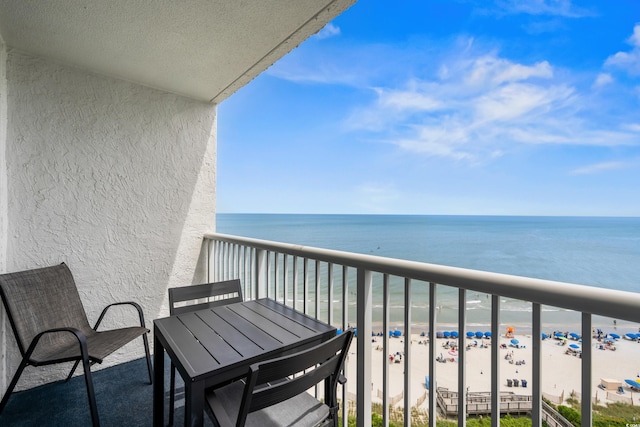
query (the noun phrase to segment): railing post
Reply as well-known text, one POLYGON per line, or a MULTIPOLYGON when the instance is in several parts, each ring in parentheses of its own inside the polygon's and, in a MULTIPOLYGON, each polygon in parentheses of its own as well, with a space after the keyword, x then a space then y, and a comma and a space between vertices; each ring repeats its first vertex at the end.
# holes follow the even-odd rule
POLYGON ((372 327, 371 323, 372 315, 372 272, 358 267, 357 274, 357 332, 358 336, 357 343, 357 354, 358 358, 357 371, 357 427, 371 427, 371 385, 371 339, 372 327))
POLYGON ((268 272, 267 264, 268 256, 268 251, 261 249, 256 249, 255 266, 255 275, 254 273, 255 286, 253 290, 255 299, 263 298, 267 296, 268 272))
POLYGON ((389 405, 388 401, 389 389, 389 364, 386 360, 387 355, 389 355, 389 332, 390 327, 389 320, 389 301, 390 297, 389 280, 389 275, 384 273, 383 278, 383 356, 385 360, 383 364, 383 392, 382 401, 383 409, 382 407, 383 427, 389 427, 389 405))

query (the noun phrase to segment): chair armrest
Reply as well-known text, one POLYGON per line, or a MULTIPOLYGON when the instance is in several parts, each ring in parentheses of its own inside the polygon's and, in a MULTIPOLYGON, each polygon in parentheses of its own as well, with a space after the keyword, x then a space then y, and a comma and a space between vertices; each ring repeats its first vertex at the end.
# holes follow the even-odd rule
POLYGON ((73 334, 76 338, 80 344, 82 357, 88 361, 88 354, 86 337, 84 333, 79 330, 75 328, 69 327, 62 328, 56 328, 47 330, 40 333, 34 337, 30 344, 28 349, 24 356, 25 358, 30 359, 31 355, 35 349, 40 339, 45 335, 51 333, 64 332, 68 332, 73 334))
POLYGON ((140 322, 140 326, 146 328, 144 318, 143 312, 141 307, 138 303, 130 301, 124 302, 118 302, 107 305, 103 310, 98 319, 93 329, 97 331, 98 326, 99 326, 107 312, 109 308, 113 306, 124 305, 129 305, 133 306, 137 310, 139 317, 140 322))

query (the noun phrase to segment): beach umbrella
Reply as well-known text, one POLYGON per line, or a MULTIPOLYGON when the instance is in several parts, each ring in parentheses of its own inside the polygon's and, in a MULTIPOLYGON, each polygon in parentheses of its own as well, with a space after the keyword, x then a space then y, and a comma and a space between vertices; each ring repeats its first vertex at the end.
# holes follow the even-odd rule
POLYGON ((620 339, 620 335, 614 333, 610 333, 609 336, 614 339, 616 340, 620 339))
POLYGON ((578 340, 580 337, 580 335, 574 332, 572 332, 569 334, 573 339, 578 340))
POLYGON ((342 329, 337 329, 336 332, 337 335, 339 335, 343 333, 342 329))
POLYGON ((395 337, 399 337, 403 334, 402 333, 400 330, 396 330, 393 332, 393 336, 395 337))
POLYGON ((543 340, 547 338, 548 337, 546 333, 542 333, 541 336, 543 340))
POLYGON ((466 335, 468 338, 472 338, 474 335, 474 333, 470 331, 466 333, 466 335))
POLYGON ((634 380, 629 379, 625 379, 625 382, 631 387, 636 389, 640 389, 640 383, 639 383, 634 380))
POLYGON ((436 338, 444 338, 444 336, 442 332, 436 332, 436 338))
POLYGON ((520 342, 516 339, 512 339, 510 340, 511 344, 516 345, 520 344, 518 343, 520 342))
POLYGON ((491 338, 492 335, 490 331, 489 333, 488 331, 484 333, 484 336, 487 338, 491 338))
POLYGON ((451 333, 449 331, 445 331, 444 333, 443 331, 444 338, 449 338, 451 337, 451 333))
POLYGON ((458 332, 456 331, 452 331, 451 333, 451 337, 454 338, 458 338, 459 336, 458 332))
POLYGON ((569 345, 570 348, 575 349, 580 349, 580 346, 577 344, 573 343, 569 345))
POLYGON ((638 335, 633 333, 629 333, 625 334, 626 337, 631 340, 634 340, 638 338, 638 335))
POLYGON ((481 338, 483 337, 483 333, 479 331, 478 330, 475 334, 476 338, 481 338))

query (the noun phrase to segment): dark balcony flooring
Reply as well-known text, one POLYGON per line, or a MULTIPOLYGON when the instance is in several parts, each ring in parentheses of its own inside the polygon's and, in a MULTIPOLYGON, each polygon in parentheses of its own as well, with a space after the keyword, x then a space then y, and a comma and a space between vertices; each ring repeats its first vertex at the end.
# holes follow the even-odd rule
MULTIPOLYGON (((47 384, 31 389, 19 392, 14 392, 0 417, 0 426, 43 426, 80 427, 91 426, 91 420, 83 375, 73 377, 68 383, 61 381, 47 384)), ((92 371, 101 426, 105 427, 140 426, 152 426, 152 401, 153 387, 149 383, 145 359, 139 359, 100 370, 92 371)), ((182 382, 177 374, 177 405, 174 425, 179 426, 183 425, 184 416, 183 387, 182 382)), ((168 410, 169 360, 165 364, 165 424, 167 419, 168 410)), ((213 426, 205 413, 205 426, 213 426)))

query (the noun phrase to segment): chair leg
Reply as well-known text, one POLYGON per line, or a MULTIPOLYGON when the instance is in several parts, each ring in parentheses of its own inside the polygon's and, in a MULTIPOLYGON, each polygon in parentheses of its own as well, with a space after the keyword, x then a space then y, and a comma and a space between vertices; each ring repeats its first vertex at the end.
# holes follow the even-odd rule
POLYGON ((149 376, 150 384, 153 384, 153 371, 150 353, 148 338, 146 333, 144 334, 143 335, 143 341, 144 345, 147 364, 149 376))
POLYGON ((95 395, 89 361, 87 356, 82 359, 85 376, 85 380, 92 421, 93 427, 99 427, 100 425, 95 395))
POLYGON ((0 404, 0 414, 1 414, 8 401, 10 396, 18 381, 24 369, 28 363, 28 357, 24 357, 21 362, 4 395, 0 404))
POLYGON ((175 369, 172 361, 170 367, 170 389, 169 418, 169 426, 173 426, 174 419, 175 393, 175 369))

